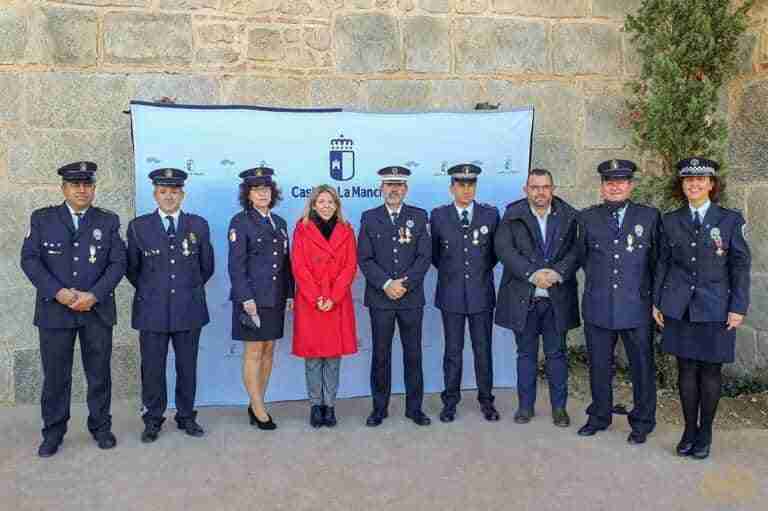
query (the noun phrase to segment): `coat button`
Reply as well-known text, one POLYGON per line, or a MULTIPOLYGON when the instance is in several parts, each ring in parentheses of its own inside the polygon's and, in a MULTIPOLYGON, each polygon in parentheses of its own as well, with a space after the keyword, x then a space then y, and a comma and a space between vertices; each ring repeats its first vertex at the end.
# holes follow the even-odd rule
POLYGON ((468 239, 468 235, 466 234, 462 237, 464 237, 464 239, 468 239))
POLYGON ((393 252, 396 253, 398 252, 398 249, 397 248, 393 248, 393 252))
POLYGON ((619 287, 618 284, 613 284, 613 288, 616 289, 619 287))
POLYGON ((396 264, 400 262, 399 261, 398 259, 394 259, 394 261, 392 261, 396 264))
POLYGON ((614 259, 618 259, 620 258, 619 254, 614 254, 614 259))
POLYGON ((691 290, 695 290, 695 285, 691 285, 690 288, 691 290))
POLYGON ((691 261, 694 262, 696 261, 696 257, 691 257, 691 261))
POLYGON ((468 248, 465 247, 463 250, 465 251, 463 252, 468 252, 468 248))
POLYGON ((273 276, 272 279, 273 281, 277 280, 277 276, 273 276))
POLYGON ((272 265, 273 268, 277 268, 278 266, 276 263, 272 265))
POLYGON ((467 274, 465 274, 465 279, 469 279, 471 277, 467 274))
POLYGON ((78 274, 77 270, 76 272, 75 270, 72 274, 73 276, 77 276, 78 274))
POLYGON ((274 250, 273 255, 277 256, 279 254, 277 253, 279 252, 275 251, 274 250))
POLYGON ((617 240, 616 238, 613 242, 614 244, 618 244, 619 242, 618 238, 617 240))
POLYGON ((170 277, 171 279, 175 279, 175 274, 171 274, 170 277))
POLYGON ((79 243, 78 242, 74 242, 73 245, 75 247, 79 247, 79 243))
POLYGON ((274 240, 273 238, 273 243, 277 243, 278 241, 278 240, 276 237, 274 240))
POLYGON ((465 261, 465 265, 469 265, 470 264, 469 261, 465 261))
POLYGON ((175 289, 171 289, 170 292, 171 294, 175 294, 175 289))
POLYGON ((174 259, 170 259, 170 264, 175 264, 175 260, 174 259))
POLYGON ((75 256, 74 258, 73 256, 73 260, 77 262, 78 260, 79 262, 79 257, 75 256))
POLYGON ((618 274, 619 273, 618 269, 614 269, 613 272, 614 274, 618 274))
POLYGON ((696 247, 696 242, 691 242, 690 246, 692 247, 696 247))
POLYGON ((170 245, 170 250, 174 250, 175 248, 175 246, 174 245, 170 245))
POLYGON ((392 241, 397 241, 397 237, 393 236, 392 239, 392 241))

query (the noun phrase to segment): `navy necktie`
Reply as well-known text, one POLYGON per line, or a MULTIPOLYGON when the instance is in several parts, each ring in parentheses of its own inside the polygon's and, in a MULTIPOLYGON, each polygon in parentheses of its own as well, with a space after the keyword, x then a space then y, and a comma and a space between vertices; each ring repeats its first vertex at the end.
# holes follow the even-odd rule
POLYGON ((467 211, 466 209, 462 211, 461 216, 461 223, 462 227, 467 228, 468 228, 470 224, 468 216, 469 215, 468 210, 467 211))
POLYGON ((697 232, 699 232, 701 228, 701 221, 700 216, 698 210, 695 210, 694 213, 693 218, 693 224, 696 231, 697 232))
POLYGON ((83 213, 81 212, 76 212, 74 215, 76 219, 74 227, 76 232, 77 231, 79 230, 79 226, 83 216, 83 213))
POLYGON ((612 216, 614 227, 616 231, 620 231, 621 229, 620 219, 618 210, 616 210, 612 212, 612 216))
POLYGON ((165 217, 168 221, 168 224, 167 233, 169 237, 175 237, 176 233, 175 223, 174 222, 174 218, 169 215, 165 217))
POLYGON ((391 217, 393 225, 396 225, 399 215, 398 212, 392 212, 391 215, 391 217))

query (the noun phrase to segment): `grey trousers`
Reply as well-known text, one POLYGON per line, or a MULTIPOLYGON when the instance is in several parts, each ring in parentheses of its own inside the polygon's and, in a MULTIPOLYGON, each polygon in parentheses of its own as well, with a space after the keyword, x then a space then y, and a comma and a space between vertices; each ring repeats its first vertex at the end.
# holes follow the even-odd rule
POLYGON ((308 394, 311 405, 324 405, 334 407, 338 388, 341 357, 335 358, 305 358, 305 370, 308 394))

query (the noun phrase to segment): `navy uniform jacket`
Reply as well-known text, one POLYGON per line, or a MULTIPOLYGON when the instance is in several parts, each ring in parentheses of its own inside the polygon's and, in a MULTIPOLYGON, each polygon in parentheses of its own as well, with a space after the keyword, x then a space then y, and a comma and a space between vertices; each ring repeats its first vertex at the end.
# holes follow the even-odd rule
POLYGON ((618 330, 636 328, 649 325, 653 298, 654 278, 659 253, 661 216, 657 209, 629 202, 624 216, 621 231, 616 233, 609 209, 603 205, 596 205, 584 210, 579 214, 580 242, 579 246, 585 277, 582 310, 584 321, 602 328, 618 330))
POLYGON ((231 220, 228 233, 229 239, 229 259, 228 264, 231 286, 230 300, 241 303, 253 299, 256 305, 262 307, 283 307, 286 299, 294 297, 294 280, 292 275, 289 250, 289 240, 286 221, 278 215, 271 213, 276 228, 273 228, 267 217, 262 217, 255 209, 237 213, 231 220))
POLYGON ((175 332, 200 328, 209 322, 204 286, 214 273, 214 257, 208 223, 200 216, 179 212, 176 238, 170 242, 160 215, 156 212, 137 217, 129 223, 127 234, 128 244, 128 261, 127 278, 136 289, 133 302, 132 325, 134 329, 158 332, 175 332))
POLYGON ((68 207, 64 204, 38 209, 32 213, 30 231, 23 244, 21 255, 21 267, 37 290, 34 325, 43 328, 78 328, 79 322, 91 312, 76 312, 56 301, 55 296, 61 288, 72 288, 93 293, 98 301, 90 310, 107 325, 116 325, 116 311, 114 290, 126 271, 126 248, 119 232, 120 219, 115 213, 92 205, 80 221, 76 233, 68 207))
POLYGON ((455 313, 472 314, 492 310, 496 302, 493 270, 498 261, 494 248, 494 237, 499 221, 499 213, 496 207, 474 202, 472 220, 468 228, 463 228, 455 206, 451 204, 435 208, 430 215, 430 227, 432 242, 432 263, 438 271, 438 278, 435 299, 435 306, 443 311, 455 313))
POLYGON ((696 236, 689 205, 664 215, 660 261, 654 296, 654 302, 664 315, 679 321, 688 310, 691 322, 726 322, 728 311, 746 315, 750 300, 750 275, 751 255, 742 231, 745 221, 739 212, 723 208, 713 203, 702 222, 700 233, 696 236))
POLYGON ((562 283, 553 286, 548 289, 558 332, 564 332, 580 325, 576 273, 580 265, 577 241, 578 232, 577 211, 558 197, 554 197, 551 212, 547 222, 547 246, 543 246, 539 225, 531 210, 527 198, 509 204, 496 234, 496 249, 504 267, 495 319, 496 324, 519 332, 525 329, 528 315, 530 299, 534 296, 535 286, 528 280, 536 271, 543 268, 549 268, 559 273, 563 279, 562 283))
POLYGON ((425 305, 423 286, 424 277, 431 264, 431 245, 427 222, 427 212, 423 209, 403 204, 398 218, 397 225, 393 225, 385 205, 362 212, 358 242, 358 262, 366 281, 364 304, 369 307, 385 309, 406 309, 419 308, 425 305), (407 277, 403 285, 409 290, 400 300, 391 300, 382 289, 388 279, 397 279, 407 277))

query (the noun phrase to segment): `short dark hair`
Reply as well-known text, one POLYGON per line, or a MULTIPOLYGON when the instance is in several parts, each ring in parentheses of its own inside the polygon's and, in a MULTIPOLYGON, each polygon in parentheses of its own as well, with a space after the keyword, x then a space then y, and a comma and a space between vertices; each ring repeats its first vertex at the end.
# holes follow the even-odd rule
POLYGON ((545 176, 549 177, 550 182, 554 187, 554 179, 552 174, 549 170, 541 168, 532 168, 529 172, 526 181, 526 185, 528 182, 528 178, 533 175, 540 176, 545 176))
MULTIPOLYGON (((251 189, 258 187, 243 182, 239 186, 239 191, 238 200, 241 206, 245 210, 253 209, 252 205, 248 197, 251 189)), ((267 186, 271 189, 271 199, 268 208, 271 210, 282 201, 282 194, 275 181, 271 180, 267 186)))
MULTIPOLYGON (((721 181, 718 176, 707 176, 711 180, 713 187, 709 194, 709 198, 712 203, 719 203, 725 190, 725 182, 721 181)), ((678 177, 673 186, 672 194, 674 198, 678 199, 684 202, 688 200, 683 190, 683 185, 684 177, 678 177)))

